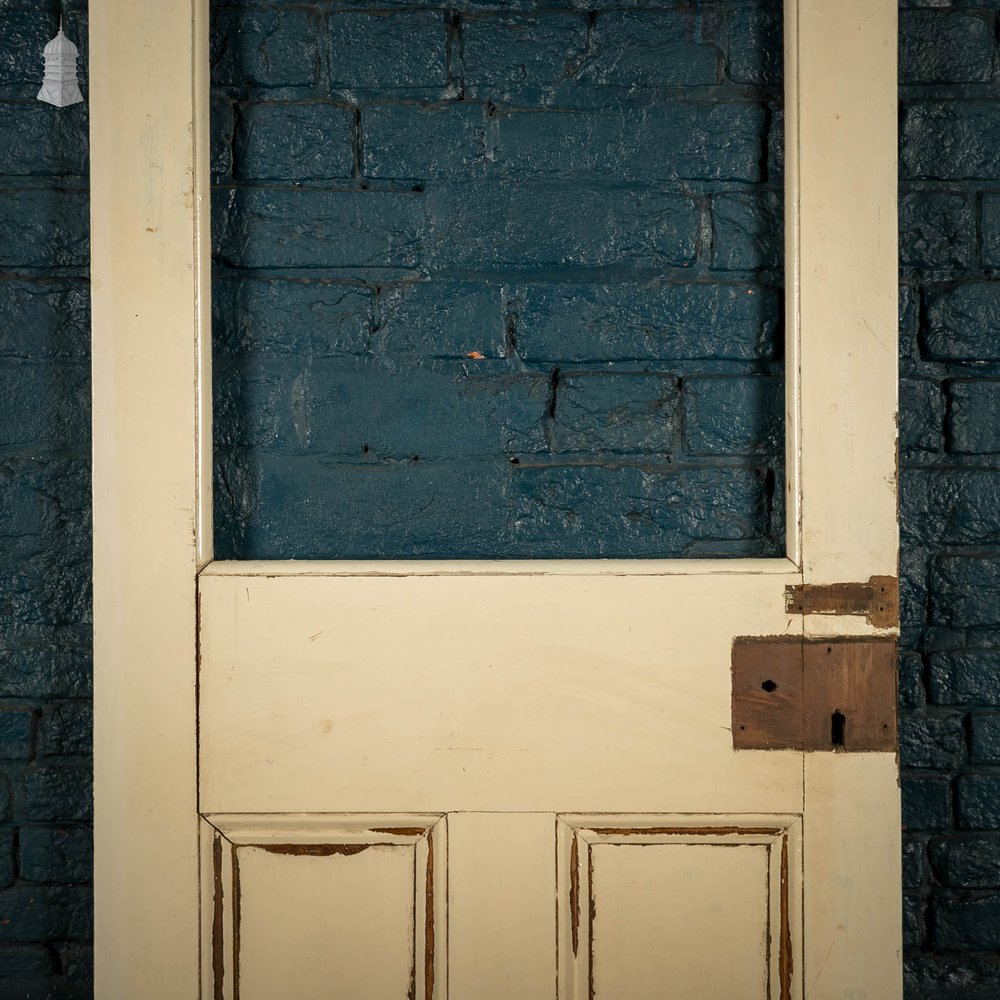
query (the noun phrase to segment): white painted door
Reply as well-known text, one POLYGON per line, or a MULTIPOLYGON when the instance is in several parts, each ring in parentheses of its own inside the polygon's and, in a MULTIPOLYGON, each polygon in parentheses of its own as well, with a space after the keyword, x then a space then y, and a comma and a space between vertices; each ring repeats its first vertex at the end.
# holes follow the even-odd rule
POLYGON ((108 2, 91 10, 95 445, 96 789, 97 995, 103 998, 406 998, 467 1000, 688 997, 784 1000, 900 996, 898 802, 895 755, 867 727, 884 657, 895 628, 890 600, 897 564, 895 476, 895 4, 889 0, 788 0, 786 29, 789 554, 777 560, 477 563, 224 563, 211 560, 207 274, 207 3, 108 2), (783 644, 737 642, 759 636, 784 637, 783 644))

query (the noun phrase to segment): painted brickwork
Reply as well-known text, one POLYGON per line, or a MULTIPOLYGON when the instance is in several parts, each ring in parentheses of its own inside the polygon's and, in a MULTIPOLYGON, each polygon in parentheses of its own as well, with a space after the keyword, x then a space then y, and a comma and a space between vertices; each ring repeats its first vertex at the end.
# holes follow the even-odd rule
MULTIPOLYGON (((57 4, 49 0, 0 0, 0 487, 0 778, 0 998, 12 1000, 90 997, 92 921, 91 694, 89 310, 87 200, 87 112, 84 104, 61 111, 33 100, 40 83, 42 48, 58 26, 57 4)), ((81 45, 81 77, 86 80, 85 4, 67 3, 66 33, 81 45)))
MULTIPOLYGON (((995 96, 997 5, 930 0, 902 9, 902 374, 904 633, 901 683, 905 816, 904 820, 908 1000, 992 1000, 1000 994, 1000 607, 996 596, 1000 561, 1000 412, 992 401, 1000 384, 1000 298, 993 269, 1000 240, 994 191, 1000 186, 1000 100, 995 96)), ((85 107, 58 112, 35 103, 41 46, 54 29, 50 0, 0 0, 0 378, 4 401, 0 418, 0 972, 1 999, 89 997, 90 877, 90 671, 88 561, 87 312, 85 207, 85 107)), ((322 66, 319 36, 305 34, 289 52, 260 50, 239 71, 254 80, 280 73, 283 87, 309 87, 322 66)), ((360 284, 314 307, 326 332, 322 349, 334 356, 355 353, 369 332, 357 319, 360 284)), ((288 155, 280 143, 249 156, 252 174, 341 171, 348 181, 355 170, 308 142, 288 155)), ((291 354, 296 333, 283 319, 299 305, 275 297, 273 282, 258 281, 240 291, 275 334, 275 355, 291 354)), ((508 88, 525 87, 545 73, 544 48, 506 77, 508 88)), ((250 122, 215 150, 217 172, 228 170, 228 149, 253 150, 250 122)), ((433 63, 414 69, 387 55, 401 90, 440 70, 433 63)), ((769 50, 755 45, 728 65, 774 74, 769 50)), ((230 352, 256 343, 261 331, 249 325, 231 332, 230 352)), ((263 36, 273 18, 317 15, 290 7, 257 16, 263 36)), ((711 317, 721 308, 706 294, 683 305, 711 317)), ((494 362, 505 346, 506 329, 479 346, 494 362)), ((437 140, 426 145, 425 160, 447 171, 437 140)), ((720 328, 721 352, 728 358, 739 346, 720 328)), ((472 293, 461 305, 473 324, 479 305, 472 293)), ((538 307, 558 316, 562 300, 544 297, 538 307)), ((332 113, 315 141, 334 142, 332 113)), ((642 339, 616 348, 635 361, 642 339)), ((654 445, 640 419, 628 432, 654 445)), ((268 101, 247 104, 266 123, 268 101)), ((746 32, 760 32, 761 18, 747 14, 746 32)), ((503 71, 487 52, 482 73, 503 71)), ((710 391, 692 405, 712 406, 710 391)), ((569 424, 559 434, 584 433, 569 424)))
POLYGON ((901 761, 903 765, 905 924, 909 1000, 992 1000, 1000 995, 1000 577, 1000 291, 995 270, 1000 255, 1000 103, 997 94, 997 4, 934 0, 901 8, 901 387, 903 647, 901 662, 901 761))
POLYGON ((661 0, 632 3, 327 3, 309 6, 214 2, 217 475, 217 550, 240 557, 493 557, 774 555, 783 550, 780 72, 780 4, 767 0, 661 0))

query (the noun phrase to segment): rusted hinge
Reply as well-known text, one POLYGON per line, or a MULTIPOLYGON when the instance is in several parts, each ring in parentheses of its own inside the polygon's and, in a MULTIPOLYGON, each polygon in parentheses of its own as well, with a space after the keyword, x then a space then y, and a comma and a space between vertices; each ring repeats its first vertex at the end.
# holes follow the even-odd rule
POLYGON ((874 576, 866 583, 810 584, 790 585, 785 587, 786 611, 797 614, 864 615, 872 626, 890 628, 898 625, 899 610, 898 583, 897 578, 885 576, 874 576))
POLYGON ((895 640, 846 638, 828 639, 804 639, 800 637, 737 637, 732 652, 732 732, 734 749, 773 749, 855 751, 896 751, 897 656, 895 640))

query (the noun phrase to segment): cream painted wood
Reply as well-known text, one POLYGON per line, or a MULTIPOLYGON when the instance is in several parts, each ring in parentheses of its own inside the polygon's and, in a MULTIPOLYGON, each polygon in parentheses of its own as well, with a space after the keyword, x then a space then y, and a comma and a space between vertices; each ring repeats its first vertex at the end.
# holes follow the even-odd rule
POLYGON ((799 325, 802 572, 807 583, 861 582, 873 575, 898 576, 898 554, 896 465, 898 258, 896 203, 897 167, 896 5, 885 0, 827 0, 798 4, 796 145, 799 251, 792 285, 799 325))
POLYGON ((535 810, 797 812, 801 810, 801 761, 793 754, 733 754, 730 726, 730 648, 733 634, 784 634, 796 624, 784 608, 783 590, 791 575, 620 577, 386 577, 206 576, 201 585, 201 792, 203 809, 222 812, 266 811, 535 810))
POLYGON ((93 359, 95 810, 95 995, 108 1000, 196 997, 198 989, 198 833, 196 776, 195 613, 199 531, 205 537, 203 510, 210 504, 208 478, 198 478, 207 438, 207 343, 205 270, 198 250, 208 221, 199 209, 207 192, 204 99, 206 5, 148 0, 93 3, 90 15, 91 224, 93 359))
POLYGON ((202 872, 203 897, 210 902, 203 915, 203 995, 235 1000, 267 1000, 279 996, 293 996, 300 1000, 327 1000, 330 995, 388 1000, 410 997, 421 1000, 447 996, 447 821, 441 816, 400 815, 362 816, 212 816, 203 825, 204 862, 202 872))
MULTIPOLYGON (((413 955, 433 927, 433 984, 414 973, 415 994, 433 1000, 506 1000, 504 981, 525 995, 563 999, 584 981, 563 940, 572 878, 566 837, 592 841, 596 995, 639 994, 658 973, 697 996, 707 948, 720 977, 750 966, 747 996, 899 998, 898 790, 893 756, 733 751, 729 732, 729 647, 735 634, 866 634, 857 619, 792 618, 783 611, 787 583, 859 581, 895 573, 895 4, 891 0, 788 0, 786 4, 789 559, 680 562, 211 564, 207 326, 207 0, 160 4, 107 0, 92 15, 97 995, 109 1000, 233 996, 233 966, 217 975, 216 945, 234 955, 234 856, 249 858, 247 997, 314 931, 291 900, 324 885, 387 926, 401 927, 402 881, 412 890, 413 955), (728 882, 749 917, 728 933, 736 952, 697 932, 728 882), (774 926, 774 900, 786 898, 792 975, 760 962, 760 928, 774 926), (413 881, 371 837, 376 824, 421 831, 378 835, 413 839, 413 881), (195 769, 196 571, 201 577, 201 803, 195 769), (358 853, 277 853, 251 844, 360 845, 358 853), (714 824, 757 830, 729 845, 691 828, 714 824), (282 942, 261 916, 272 905, 298 933, 282 942), (640 834, 598 834, 600 813, 645 830, 640 834), (494 937, 479 901, 505 908, 494 937), (616 932, 614 916, 643 924, 637 939, 616 932), (773 873, 777 836, 788 858, 788 878, 773 873), (684 947, 661 955, 648 943, 679 935, 684 947), (662 906, 667 891, 687 921, 662 906), (427 872, 434 867, 429 921, 427 872)), ((356 976, 358 970, 325 953, 335 975, 356 976)), ((300 996, 317 988, 313 970, 303 969, 300 996)))
POLYGON ((802 824, 797 816, 716 815, 559 817, 559 996, 583 1000, 598 996, 614 1000, 658 1000, 671 985, 689 995, 754 1000, 801 999, 801 983, 794 970, 801 968, 800 845, 802 824))
POLYGON ((450 966, 449 988, 452 997, 483 998, 494 996, 524 1000, 551 1000, 556 979, 556 894, 554 890, 554 843, 556 815, 541 813, 455 813, 448 815, 448 922, 450 966))
POLYGON ((897 998, 902 995, 901 954, 901 913, 898 761, 890 754, 811 754, 805 758, 805 867, 807 882, 805 897, 805 976, 807 1000, 843 1000, 854 997, 897 998), (889 834, 894 823, 897 835, 889 834))

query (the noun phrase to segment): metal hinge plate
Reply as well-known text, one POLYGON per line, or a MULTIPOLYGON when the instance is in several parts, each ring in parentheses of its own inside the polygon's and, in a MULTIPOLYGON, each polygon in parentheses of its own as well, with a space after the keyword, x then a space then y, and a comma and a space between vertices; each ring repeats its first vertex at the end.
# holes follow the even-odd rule
POLYGON ((873 576, 865 583, 808 584, 790 585, 785 588, 786 610, 790 613, 805 615, 812 614, 864 616, 872 626, 883 628, 892 628, 898 625, 899 613, 898 582, 896 578, 887 576, 873 576))
POLYGON ((732 732, 734 749, 785 749, 813 751, 895 751, 897 746, 896 708, 897 688, 897 647, 894 639, 804 639, 800 637, 737 637, 732 652, 732 732))

